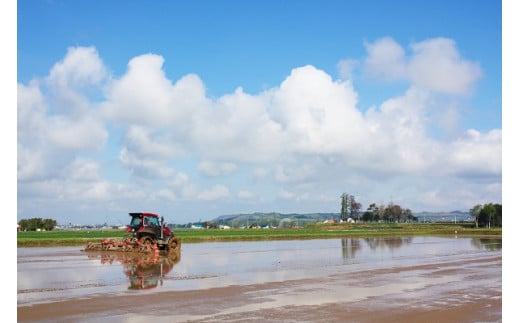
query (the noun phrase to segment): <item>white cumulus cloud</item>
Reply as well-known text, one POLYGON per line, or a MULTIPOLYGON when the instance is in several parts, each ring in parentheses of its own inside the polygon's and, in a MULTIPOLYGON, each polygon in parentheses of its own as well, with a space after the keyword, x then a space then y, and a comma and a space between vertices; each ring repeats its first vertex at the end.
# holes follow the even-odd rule
POLYGON ((476 82, 480 79, 482 72, 478 63, 469 61, 461 57, 454 41, 446 38, 435 38, 411 44, 411 53, 407 54, 404 49, 396 41, 389 37, 385 37, 374 42, 365 44, 368 54, 364 61, 365 72, 372 77, 389 81, 405 80, 416 86, 443 94, 464 96, 470 94, 476 82))
POLYGON ((162 69, 164 58, 158 55, 150 54, 145 54, 132 59, 128 65, 128 69, 125 75, 119 79, 114 81, 107 91, 107 100, 103 105, 103 113, 111 120, 119 124, 129 124, 153 126, 166 126, 175 125, 181 128, 183 123, 190 122, 190 118, 199 108, 207 104, 204 85, 197 75, 190 74, 185 76, 174 84, 167 78, 162 69))
POLYGON ((306 207, 317 211, 335 201, 344 190, 378 203, 391 197, 423 206, 461 205, 466 207, 486 194, 500 198, 502 129, 483 131, 468 128, 464 133, 450 132, 449 136, 432 136, 432 130, 456 129, 458 98, 468 96, 482 74, 479 65, 461 56, 454 41, 441 37, 411 44, 408 51, 389 36, 366 44, 367 56, 360 60, 343 59, 338 65, 342 79, 335 79, 326 72, 312 65, 294 67, 279 85, 256 94, 246 93, 239 85, 234 92, 214 98, 207 97, 203 81, 196 74, 188 74, 177 80, 170 80, 163 69, 164 59, 161 55, 145 54, 131 59, 124 74, 118 77, 109 75, 96 50, 90 47, 70 48, 63 59, 51 68, 48 77, 18 85, 18 187, 24 214, 42 207, 39 201, 48 201, 47 208, 76 203, 86 210, 94 207, 92 201, 106 201, 106 207, 116 211, 142 203, 149 206, 194 203, 217 205, 231 201, 280 203, 295 209, 306 207), (407 89, 362 112, 358 105, 358 95, 351 74, 358 67, 371 76, 388 82, 397 81, 408 85, 407 89))

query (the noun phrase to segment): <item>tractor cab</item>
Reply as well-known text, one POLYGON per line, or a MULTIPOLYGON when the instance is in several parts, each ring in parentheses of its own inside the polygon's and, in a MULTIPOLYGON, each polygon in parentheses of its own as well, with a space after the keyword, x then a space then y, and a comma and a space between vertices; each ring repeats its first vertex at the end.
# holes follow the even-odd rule
POLYGON ((142 226, 160 226, 158 215, 153 213, 129 213, 132 218, 129 226, 137 229, 142 226))
POLYGON ((134 212, 128 214, 132 217, 130 223, 127 227, 127 232, 131 232, 136 238, 140 240, 144 238, 144 237, 151 242, 155 242, 157 240, 166 240, 173 234, 169 227, 164 224, 164 217, 159 218, 158 214, 147 212, 134 212))

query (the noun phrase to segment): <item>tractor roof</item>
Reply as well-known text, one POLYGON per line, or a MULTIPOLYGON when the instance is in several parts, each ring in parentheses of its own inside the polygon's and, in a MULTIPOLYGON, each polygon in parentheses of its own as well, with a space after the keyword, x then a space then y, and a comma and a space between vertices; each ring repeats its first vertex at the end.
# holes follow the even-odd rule
POLYGON ((148 216, 157 217, 157 218, 159 217, 158 214, 149 212, 132 212, 128 214, 133 217, 134 216, 148 216))

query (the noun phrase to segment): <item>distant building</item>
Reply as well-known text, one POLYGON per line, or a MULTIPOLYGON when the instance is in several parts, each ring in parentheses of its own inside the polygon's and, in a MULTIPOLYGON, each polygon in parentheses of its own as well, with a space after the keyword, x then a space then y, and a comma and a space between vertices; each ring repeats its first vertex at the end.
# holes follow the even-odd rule
POLYGON ((331 218, 332 219, 327 219, 322 222, 324 223, 336 223, 337 221, 335 219, 331 218))

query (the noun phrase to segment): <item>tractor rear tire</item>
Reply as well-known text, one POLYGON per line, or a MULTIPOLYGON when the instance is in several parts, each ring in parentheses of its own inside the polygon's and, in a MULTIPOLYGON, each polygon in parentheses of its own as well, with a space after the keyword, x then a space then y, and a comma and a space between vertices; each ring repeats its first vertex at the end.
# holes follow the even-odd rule
POLYGON ((171 237, 168 241, 168 246, 170 251, 174 250, 179 246, 179 242, 178 238, 174 237, 171 237))

